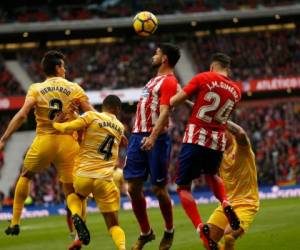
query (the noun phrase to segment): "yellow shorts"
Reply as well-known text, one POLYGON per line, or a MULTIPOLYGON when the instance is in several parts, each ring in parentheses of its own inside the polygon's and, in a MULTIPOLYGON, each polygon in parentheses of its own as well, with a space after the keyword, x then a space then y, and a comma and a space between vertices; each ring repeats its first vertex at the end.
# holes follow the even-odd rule
POLYGON ((86 197, 91 193, 92 193, 95 200, 101 212, 114 212, 119 210, 120 206, 120 195, 118 190, 113 180, 107 180, 85 177, 74 176, 74 188, 76 193, 86 197))
MULTIPOLYGON (((239 218, 241 222, 240 226, 243 230, 245 232, 248 230, 255 217, 256 213, 258 212, 258 208, 256 206, 244 205, 233 205, 233 208, 239 218)), ((207 223, 212 224, 224 230, 227 227, 228 223, 227 217, 225 215, 223 211, 223 209, 221 205, 219 205, 214 211, 212 215, 210 217, 207 223)))
POLYGON ((42 172, 49 167, 52 162, 57 170, 60 181, 64 183, 73 183, 73 178, 72 174, 74 165, 74 157, 78 154, 79 148, 78 142, 70 135, 54 135, 50 134, 48 135, 37 135, 34 140, 31 146, 27 152, 24 161, 24 170, 32 171, 33 172, 38 173, 42 172))

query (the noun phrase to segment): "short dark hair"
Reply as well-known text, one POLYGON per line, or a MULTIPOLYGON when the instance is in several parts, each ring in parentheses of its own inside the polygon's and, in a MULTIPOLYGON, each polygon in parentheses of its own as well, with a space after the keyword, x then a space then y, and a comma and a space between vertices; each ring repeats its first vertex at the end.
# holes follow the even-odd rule
POLYGON ((51 51, 46 52, 43 58, 42 57, 41 65, 43 70, 47 77, 48 76, 55 76, 56 74, 56 67, 57 65, 61 66, 62 63, 61 60, 65 60, 65 58, 64 54, 58 51, 54 50, 49 50, 51 51))
POLYGON ((230 68, 231 66, 231 57, 223 53, 216 53, 214 54, 213 54, 210 61, 211 63, 215 62, 219 63, 222 68, 230 68))
POLYGON ((169 43, 162 43, 158 45, 158 48, 160 48, 163 54, 167 56, 169 65, 172 67, 175 67, 176 64, 180 58, 181 55, 179 47, 173 44, 169 43))
POLYGON ((102 107, 105 109, 110 110, 121 109, 122 103, 119 97, 115 95, 108 95, 103 101, 102 107))

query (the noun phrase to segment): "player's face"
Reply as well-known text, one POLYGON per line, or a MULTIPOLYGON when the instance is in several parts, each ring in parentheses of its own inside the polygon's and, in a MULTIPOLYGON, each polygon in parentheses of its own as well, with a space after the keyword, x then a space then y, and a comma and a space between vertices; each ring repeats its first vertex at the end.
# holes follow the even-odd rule
POLYGON ((66 72, 65 68, 65 64, 63 60, 61 60, 61 65, 57 65, 56 68, 57 76, 64 78, 65 78, 65 74, 66 72))
POLYGON ((160 48, 157 48, 154 55, 153 54, 152 61, 152 65, 155 69, 156 68, 160 67, 163 62, 163 54, 160 48))

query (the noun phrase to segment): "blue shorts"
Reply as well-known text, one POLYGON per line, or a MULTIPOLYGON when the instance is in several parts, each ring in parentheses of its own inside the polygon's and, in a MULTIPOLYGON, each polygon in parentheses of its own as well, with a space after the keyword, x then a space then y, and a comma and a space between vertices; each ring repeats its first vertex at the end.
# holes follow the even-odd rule
POLYGON ((193 144, 183 143, 179 157, 179 167, 177 173, 176 181, 177 185, 188 185, 195 179, 199 177, 203 174, 209 174, 213 175, 217 173, 219 169, 223 156, 223 152, 215 150, 205 147, 199 145, 193 144))
POLYGON ((170 157, 171 149, 171 142, 170 138, 168 134, 163 134, 158 137, 155 143, 153 148, 149 151, 145 151, 141 149, 141 142, 143 138, 149 136, 149 133, 135 133, 131 135, 128 146, 125 166, 123 171, 125 180, 128 180, 136 178, 143 178, 145 181, 150 173, 151 179, 151 183, 154 185, 166 185, 168 178, 168 169, 170 157))

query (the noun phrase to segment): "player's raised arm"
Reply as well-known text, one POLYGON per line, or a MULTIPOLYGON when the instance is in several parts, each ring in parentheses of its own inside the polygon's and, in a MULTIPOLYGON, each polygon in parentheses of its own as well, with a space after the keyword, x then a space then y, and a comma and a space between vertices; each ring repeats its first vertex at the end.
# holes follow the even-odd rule
POLYGON ((80 130, 86 127, 90 124, 90 112, 88 112, 84 114, 76 119, 72 121, 68 122, 59 123, 59 117, 57 116, 54 120, 53 127, 57 130, 63 133, 66 133, 80 130))
POLYGON ((176 106, 180 105, 182 103, 186 100, 188 99, 188 95, 182 90, 181 91, 176 94, 176 95, 172 97, 170 101, 170 105, 175 107, 176 106))
POLYGON ((188 102, 188 98, 194 94, 198 89, 199 86, 198 83, 197 79, 195 77, 189 82, 190 83, 186 86, 174 96, 172 97, 170 101, 170 105, 174 107, 179 105, 185 102, 186 103, 190 106, 193 106, 193 103, 189 101, 188 102))
POLYGON ((236 140, 239 145, 246 146, 250 144, 249 139, 247 135, 247 134, 244 129, 235 123, 231 121, 228 121, 227 123, 227 127, 228 131, 232 133, 236 139, 236 140))
POLYGON ((30 98, 26 98, 24 103, 22 107, 16 114, 12 119, 9 124, 6 130, 0 140, 0 152, 4 147, 6 142, 15 131, 18 130, 23 123, 27 118, 28 114, 35 104, 35 100, 34 99, 29 97, 30 98))

